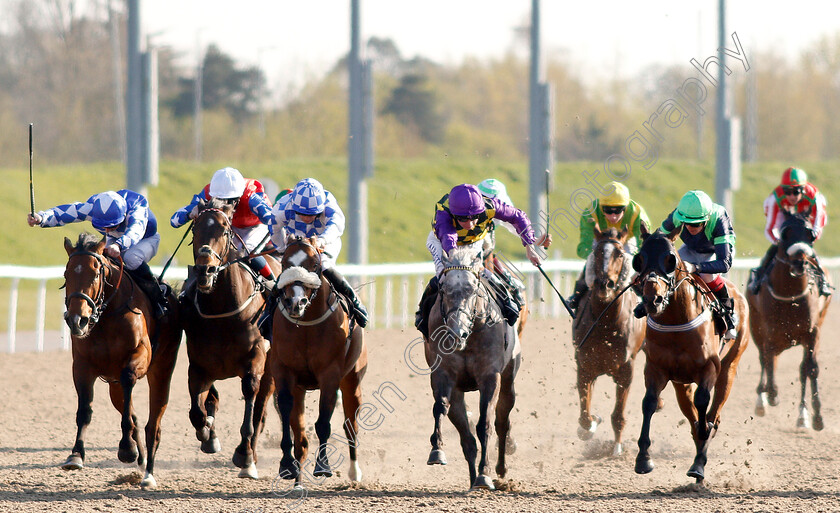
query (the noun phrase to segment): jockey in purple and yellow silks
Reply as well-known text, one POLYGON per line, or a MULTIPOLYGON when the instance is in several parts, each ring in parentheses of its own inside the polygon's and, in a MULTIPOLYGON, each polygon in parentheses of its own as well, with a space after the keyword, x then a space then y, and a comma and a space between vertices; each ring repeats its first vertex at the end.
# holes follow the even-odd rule
MULTIPOLYGON (((428 311, 433 304, 437 293, 439 275, 444 270, 443 255, 457 246, 480 244, 483 251, 490 249, 491 238, 487 237, 493 218, 512 224, 519 235, 529 260, 536 266, 540 266, 541 260, 533 244, 538 244, 548 248, 552 239, 548 233, 537 240, 527 215, 522 211, 495 198, 484 198, 475 185, 463 184, 456 186, 437 202, 433 228, 427 239, 427 246, 435 262, 436 276, 432 278, 423 294, 415 323, 416 327, 428 337, 428 311)), ((509 324, 513 325, 518 317, 519 311, 508 290, 495 273, 484 273, 499 294, 502 304, 502 312, 509 324)))
POLYGON ((158 251, 161 236, 157 231, 157 221, 150 209, 146 197, 134 191, 125 189, 117 191, 108 191, 93 195, 87 201, 61 205, 29 215, 27 219, 29 226, 54 227, 89 220, 94 228, 106 238, 106 245, 103 254, 113 257, 121 257, 126 268, 151 299, 155 309, 155 317, 160 318, 166 314, 167 301, 165 292, 158 283, 148 264, 158 251))

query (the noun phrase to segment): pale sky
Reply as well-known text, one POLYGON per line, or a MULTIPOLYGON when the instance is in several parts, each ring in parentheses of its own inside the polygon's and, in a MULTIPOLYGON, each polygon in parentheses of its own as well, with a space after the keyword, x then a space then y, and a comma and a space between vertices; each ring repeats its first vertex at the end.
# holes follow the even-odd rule
MULTIPOLYGON (((270 88, 277 90, 301 84, 306 77, 319 77, 350 49, 350 0, 140 0, 143 29, 159 45, 168 45, 184 54, 184 63, 195 63, 198 48, 212 43, 244 65, 260 65, 268 75, 270 88)), ((717 51, 717 0, 645 0, 639 1, 599 0, 577 1, 541 0, 542 55, 560 55, 584 77, 593 80, 632 75, 649 64, 687 64, 692 57, 701 61, 717 51)), ((502 56, 514 43, 514 27, 529 23, 532 0, 360 0, 362 41, 372 36, 392 39, 406 59, 418 54, 441 63, 457 64, 466 56, 485 58, 502 56)), ((823 35, 840 33, 840 3, 821 0, 774 1, 727 0, 727 33, 737 32, 748 57, 753 49, 772 49, 792 58, 823 35)))

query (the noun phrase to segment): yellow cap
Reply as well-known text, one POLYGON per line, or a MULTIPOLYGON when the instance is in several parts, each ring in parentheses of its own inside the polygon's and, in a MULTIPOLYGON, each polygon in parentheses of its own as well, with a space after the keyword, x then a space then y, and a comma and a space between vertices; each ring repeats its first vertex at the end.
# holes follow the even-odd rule
POLYGON ((603 206, 627 206, 630 201, 630 194, 628 188, 620 182, 613 181, 607 184, 604 188, 605 191, 609 191, 609 193, 600 197, 600 204, 603 206))

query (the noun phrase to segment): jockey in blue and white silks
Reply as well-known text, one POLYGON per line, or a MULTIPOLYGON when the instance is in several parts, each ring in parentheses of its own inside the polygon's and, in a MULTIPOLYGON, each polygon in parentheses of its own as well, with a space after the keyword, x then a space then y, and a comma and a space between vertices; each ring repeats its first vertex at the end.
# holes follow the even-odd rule
MULTIPOLYGON (((235 204, 231 222, 235 235, 233 243, 236 248, 245 250, 251 252, 265 239, 269 232, 268 226, 271 221, 271 207, 262 185, 258 180, 244 178, 236 168, 226 167, 216 171, 211 180, 200 192, 194 195, 191 202, 174 213, 169 222, 175 228, 182 226, 197 215, 199 202, 208 201, 214 198, 222 199, 235 204)), ((273 288, 274 275, 264 256, 257 256, 250 259, 249 265, 267 281, 267 288, 273 288)))
MULTIPOLYGON (((356 320, 361 327, 365 327, 367 323, 367 312, 350 284, 335 268, 335 262, 341 249, 341 239, 345 226, 345 217, 334 196, 323 188, 320 182, 312 178, 307 178, 299 181, 292 192, 279 198, 272 210, 272 221, 269 227, 272 234, 272 241, 281 253, 285 251, 287 237, 296 236, 308 238, 317 237, 317 246, 322 250, 321 259, 323 274, 337 291, 348 299, 352 305, 356 320)), ((278 280, 278 287, 282 286, 284 279, 282 275, 278 280)))
POLYGON ((54 227, 89 220, 94 228, 105 237, 106 245, 103 251, 105 255, 122 258, 125 268, 129 270, 155 305, 155 314, 159 319, 166 314, 167 300, 164 292, 158 285, 148 263, 157 253, 160 242, 160 235, 157 231, 157 221, 149 206, 148 200, 142 194, 126 189, 116 191, 108 191, 93 195, 87 201, 60 205, 28 216, 29 226, 54 227))

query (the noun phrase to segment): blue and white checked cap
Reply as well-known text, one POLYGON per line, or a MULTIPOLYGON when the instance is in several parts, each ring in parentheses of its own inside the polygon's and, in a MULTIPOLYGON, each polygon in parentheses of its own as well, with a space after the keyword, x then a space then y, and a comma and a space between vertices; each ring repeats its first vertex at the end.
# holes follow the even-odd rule
POLYGON ((95 195, 93 199, 93 205, 89 214, 92 225, 98 229, 102 229, 112 227, 118 225, 125 219, 127 207, 125 199, 114 191, 107 191, 95 195))
POLYGON ((307 178, 300 181, 295 187, 291 201, 293 209, 297 213, 305 215, 317 215, 324 212, 326 201, 326 195, 323 187, 320 182, 312 178, 307 178))

